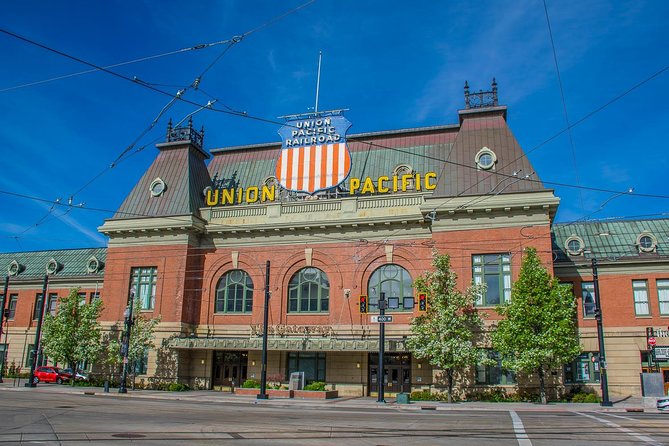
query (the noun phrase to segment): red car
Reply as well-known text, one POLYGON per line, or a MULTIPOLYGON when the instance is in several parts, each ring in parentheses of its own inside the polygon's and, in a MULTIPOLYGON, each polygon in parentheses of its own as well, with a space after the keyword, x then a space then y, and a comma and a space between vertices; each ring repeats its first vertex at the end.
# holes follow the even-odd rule
POLYGON ((33 383, 46 382, 44 383, 54 382, 58 384, 62 384, 64 382, 69 380, 69 378, 61 373, 61 370, 57 367, 47 366, 36 367, 33 378, 33 383))

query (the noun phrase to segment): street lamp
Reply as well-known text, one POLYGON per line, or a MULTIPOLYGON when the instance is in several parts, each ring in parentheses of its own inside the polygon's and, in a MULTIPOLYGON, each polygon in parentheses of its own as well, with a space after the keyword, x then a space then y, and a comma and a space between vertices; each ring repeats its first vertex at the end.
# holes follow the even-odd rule
MULTIPOLYGON (((7 314, 7 320, 10 318, 8 312, 9 310, 5 311, 5 306, 9 307, 8 306, 8 293, 9 275, 7 275, 5 279, 4 286, 2 305, 0 308, 0 342, 2 341, 3 325, 6 312, 7 314)), ((0 383, 4 382, 2 376, 3 378, 5 364, 7 355, 7 342, 3 346, 2 361, 0 364, 0 383)))
POLYGON ((595 317, 597 325, 597 333, 599 348, 600 380, 602 395, 602 399, 601 406, 610 407, 613 405, 609 398, 606 360, 602 320, 601 297, 599 287, 597 259, 593 257, 591 261, 592 266, 593 282, 595 294, 595 317))
POLYGON ((131 290, 130 297, 130 302, 124 311, 125 330, 123 336, 121 348, 121 356, 123 357, 122 372, 118 393, 127 393, 126 381, 128 372, 129 354, 129 347, 131 330, 133 323, 134 291, 135 290, 131 290))

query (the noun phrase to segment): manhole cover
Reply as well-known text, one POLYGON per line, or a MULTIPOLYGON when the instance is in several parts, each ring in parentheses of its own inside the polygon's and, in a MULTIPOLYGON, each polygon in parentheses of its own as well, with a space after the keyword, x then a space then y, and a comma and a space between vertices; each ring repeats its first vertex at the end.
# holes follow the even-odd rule
POLYGON ((123 438, 142 438, 146 437, 146 435, 134 433, 120 433, 116 434, 112 434, 112 437, 123 438))

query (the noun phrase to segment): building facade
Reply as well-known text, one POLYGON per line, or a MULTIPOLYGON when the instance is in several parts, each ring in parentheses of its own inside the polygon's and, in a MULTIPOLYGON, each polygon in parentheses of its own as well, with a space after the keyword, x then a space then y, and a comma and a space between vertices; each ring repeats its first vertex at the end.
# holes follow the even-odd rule
MULTIPOLYGON (((99 274, 77 276, 78 284, 89 293, 93 278, 104 275, 102 325, 108 327, 118 326, 131 295, 140 300, 142 317, 161 317, 155 349, 150 351, 143 380, 177 380, 198 388, 236 388, 247 379, 260 379, 263 319, 268 314, 268 377, 284 383, 292 371, 304 371, 307 380, 325 381, 342 395, 371 395, 382 382, 386 392, 444 388, 438 370, 412 356, 406 345, 411 319, 420 313, 412 282, 430 268, 434 252, 449 254, 461 289, 474 282, 488 285, 477 305, 486 312, 488 326, 498 318, 495 307, 510 299, 511 283, 518 278, 524 248, 535 247, 546 266, 566 282, 573 282, 578 301, 589 277, 584 250, 574 257, 563 246, 574 247, 572 232, 583 239, 587 227, 551 226, 560 199, 544 186, 507 125, 507 108, 498 104, 495 83, 491 91, 472 94, 465 90, 465 109, 458 111, 458 124, 350 135, 336 125, 344 119, 341 111, 291 117, 282 133, 282 142, 205 150, 202 135, 191 126, 168 129, 166 143, 159 144, 156 158, 116 212, 99 230, 110 238, 99 274), (379 325, 371 321, 384 297, 394 321, 386 325, 384 373, 378 371, 379 325), (360 313, 360 296, 365 296, 369 313, 360 313)), ((661 327, 665 306, 650 307, 649 321, 636 314, 628 321, 613 303, 624 299, 613 280, 603 283, 600 294, 620 296, 603 303, 605 325, 630 335, 624 360, 609 356, 611 391, 622 394, 639 394, 638 374, 643 361, 638 335, 647 326, 661 327)), ((648 301, 654 292, 666 297, 666 227, 653 227, 656 251, 639 253, 624 275, 617 266, 601 262, 602 276, 631 278, 636 297, 644 279, 648 301), (652 264, 653 277, 641 273, 652 264)), ((479 366, 467 378, 466 392, 497 386, 516 388, 515 376, 494 366, 479 366)), ((34 327, 29 318, 16 315, 10 325, 8 360, 21 361, 15 342, 34 327)), ((588 385, 597 384, 583 379, 583 367, 575 364, 552 374, 552 386, 566 381, 588 385)), ((585 351, 594 353, 592 321, 579 310, 579 325, 585 351)), ((8 264, 19 258, 20 253, 9 253, 0 259, 8 264)), ((10 295, 22 276, 10 279, 10 295)), ((33 298, 38 280, 33 278, 33 288, 25 293, 33 298)), ((29 311, 21 300, 21 312, 29 311)))

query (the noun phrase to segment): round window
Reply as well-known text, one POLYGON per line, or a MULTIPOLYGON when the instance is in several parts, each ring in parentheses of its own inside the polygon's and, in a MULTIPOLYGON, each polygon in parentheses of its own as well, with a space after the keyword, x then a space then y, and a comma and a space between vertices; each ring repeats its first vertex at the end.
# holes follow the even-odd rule
POLYGON ((651 237, 649 236, 642 236, 639 241, 639 245, 644 249, 651 249, 653 246, 653 241, 651 237))
POLYGON ((478 168, 485 170, 489 170, 493 168, 497 160, 495 153, 487 147, 483 147, 481 150, 479 150, 475 157, 475 162, 478 168))
POLYGON ((565 243, 565 247, 567 251, 570 256, 578 256, 582 254, 584 249, 584 243, 582 239, 575 235, 571 235, 573 236, 568 237, 565 243))
POLYGON ((166 189, 166 185, 164 181, 160 178, 156 178, 151 184, 149 188, 151 195, 155 197, 158 196, 162 195, 165 191, 166 189))

